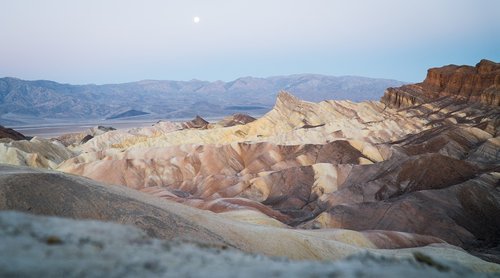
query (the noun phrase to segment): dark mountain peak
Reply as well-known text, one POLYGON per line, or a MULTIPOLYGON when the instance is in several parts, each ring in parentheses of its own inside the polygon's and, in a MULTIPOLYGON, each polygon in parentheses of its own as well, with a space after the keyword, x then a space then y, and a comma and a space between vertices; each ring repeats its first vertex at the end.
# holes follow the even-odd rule
POLYGON ((22 134, 10 128, 7 128, 1 125, 0 126, 0 138, 7 138, 15 140, 27 140, 27 138, 22 134))

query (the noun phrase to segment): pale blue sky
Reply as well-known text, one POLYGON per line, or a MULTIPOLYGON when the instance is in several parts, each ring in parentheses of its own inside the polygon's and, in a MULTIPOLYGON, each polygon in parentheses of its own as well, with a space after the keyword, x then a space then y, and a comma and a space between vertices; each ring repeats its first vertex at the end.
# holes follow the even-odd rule
POLYGON ((149 79, 188 80, 192 79, 229 81, 242 76, 261 77, 299 73, 313 73, 335 75, 356 75, 388 78, 414 82, 423 80, 427 68, 447 64, 474 64, 484 57, 500 63, 500 1, 496 0, 329 0, 244 0, 240 1, 208 0, 163 1, 157 0, 0 0, 0 76, 11 76, 26 79, 46 79, 69 83, 115 83, 149 79), (193 23, 194 15, 202 18, 198 24, 193 23))

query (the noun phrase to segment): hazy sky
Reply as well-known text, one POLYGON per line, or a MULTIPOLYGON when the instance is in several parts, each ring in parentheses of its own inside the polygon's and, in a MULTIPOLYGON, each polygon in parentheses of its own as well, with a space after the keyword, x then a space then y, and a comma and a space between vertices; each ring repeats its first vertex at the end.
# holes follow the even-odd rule
POLYGON ((161 0, 0 0, 0 76, 11 76, 26 79, 46 79, 69 83, 115 83, 148 79, 188 80, 193 79, 229 81, 242 76, 254 76, 261 77, 299 73, 314 73, 334 75, 356 75, 388 78, 414 82, 423 80, 427 68, 447 64, 474 64, 484 57, 500 63, 500 0, 492 0, 274 0, 181 0, 177 1, 161 0), (192 22, 195 15, 201 19, 199 23, 192 22))

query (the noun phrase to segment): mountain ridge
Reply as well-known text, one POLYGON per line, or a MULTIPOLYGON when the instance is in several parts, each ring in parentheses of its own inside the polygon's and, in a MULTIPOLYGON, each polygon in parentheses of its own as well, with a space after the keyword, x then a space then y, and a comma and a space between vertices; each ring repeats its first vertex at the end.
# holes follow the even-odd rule
POLYGON ((197 80, 185 81, 159 80, 145 80, 126 83, 97 85, 93 84, 81 85, 64 84, 48 80, 29 81, 10 77, 0 78, 0 123, 8 124, 13 121, 21 121, 27 117, 27 122, 39 121, 44 118, 63 119, 104 119, 127 110, 136 110, 151 113, 149 117, 164 118, 193 118, 197 113, 204 117, 223 116, 230 114, 243 112, 260 116, 271 109, 278 91, 289 90, 302 99, 310 101, 318 101, 330 99, 373 100, 378 99, 387 87, 404 85, 400 81, 353 76, 332 76, 312 74, 298 74, 286 76, 274 76, 266 78, 254 77, 242 77, 229 82, 219 81, 214 82, 197 80), (252 104, 251 110, 239 108, 252 104), (205 107, 198 107, 196 103, 206 103, 205 107))
POLYGON ((195 78, 188 80, 160 79, 140 79, 132 81, 123 82, 89 83, 75 83, 59 81, 47 79, 26 79, 13 76, 6 76, 0 77, 0 79, 9 79, 21 81, 32 82, 51 82, 63 85, 82 86, 94 86, 117 85, 138 83, 149 82, 195 82, 218 83, 229 83, 241 79, 251 78, 258 79, 268 79, 301 77, 305 76, 318 77, 325 77, 344 78, 348 77, 361 78, 390 81, 394 82, 398 82, 408 84, 413 83, 411 82, 403 81, 390 78, 382 78, 350 74, 342 75, 333 75, 313 73, 297 73, 293 74, 273 75, 263 77, 259 76, 242 76, 231 80, 225 81, 220 79, 214 80, 207 80, 195 78))

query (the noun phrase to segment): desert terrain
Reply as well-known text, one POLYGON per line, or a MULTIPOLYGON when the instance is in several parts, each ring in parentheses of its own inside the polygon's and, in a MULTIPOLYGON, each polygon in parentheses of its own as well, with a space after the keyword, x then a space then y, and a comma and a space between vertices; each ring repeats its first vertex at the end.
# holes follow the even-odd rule
POLYGON ((498 276, 500 270, 500 64, 482 59, 476 66, 447 66, 429 69, 424 82, 388 88, 380 100, 356 102, 348 100, 305 101, 295 96, 292 90, 279 92, 271 110, 259 118, 240 113, 209 121, 200 116, 188 121, 159 121, 149 125, 118 129, 102 126, 49 138, 30 137, 3 126, 0 131, 0 254, 0 274, 10 275, 14 273, 77 276, 107 275, 116 277, 174 275, 195 276, 214 272, 221 277, 265 275, 307 277, 335 275, 342 277, 385 276, 431 277, 498 276))

